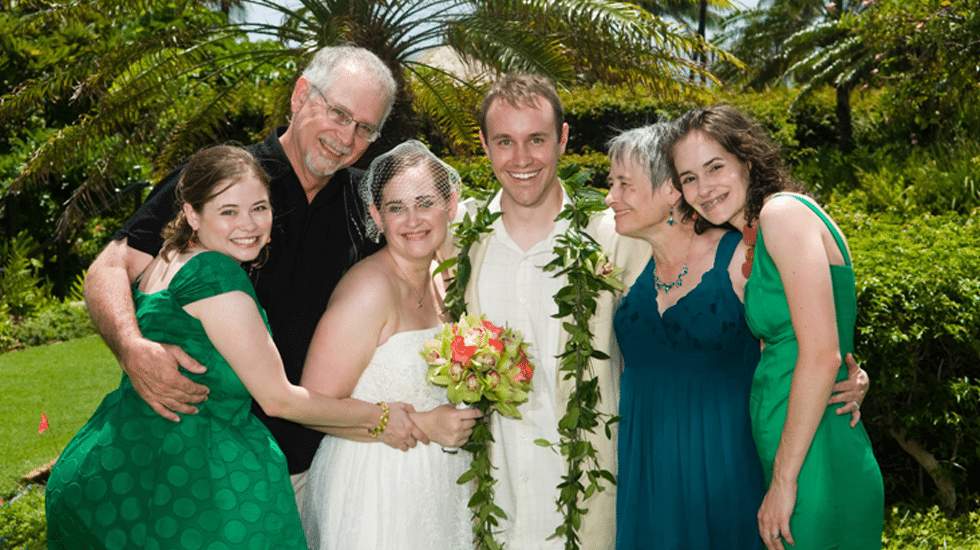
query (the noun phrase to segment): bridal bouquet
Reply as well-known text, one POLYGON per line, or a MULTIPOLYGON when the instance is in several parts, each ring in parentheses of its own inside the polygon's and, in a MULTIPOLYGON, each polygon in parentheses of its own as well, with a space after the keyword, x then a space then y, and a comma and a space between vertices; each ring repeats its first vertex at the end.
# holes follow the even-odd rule
POLYGON ((490 408, 507 417, 522 418, 517 406, 527 400, 535 368, 527 357, 527 345, 519 331, 495 325, 482 316, 463 314, 457 322, 444 324, 440 332, 433 338, 424 343, 421 354, 428 366, 427 378, 430 383, 446 387, 449 401, 455 404, 476 404, 482 401, 488 402, 490 408))

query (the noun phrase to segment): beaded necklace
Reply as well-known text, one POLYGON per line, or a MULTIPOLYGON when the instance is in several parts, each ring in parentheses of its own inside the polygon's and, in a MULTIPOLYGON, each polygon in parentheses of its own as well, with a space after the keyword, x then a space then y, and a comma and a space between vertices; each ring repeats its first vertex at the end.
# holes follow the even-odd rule
POLYGON ((687 264, 687 260, 690 255, 690 251, 694 241, 694 235, 692 232, 687 248, 687 253, 682 267, 675 280, 671 282, 665 282, 659 278, 656 272, 656 269, 653 270, 653 276, 655 288, 659 291, 661 290, 667 295, 671 289, 681 287, 683 283, 683 277, 687 275, 689 270, 687 264))
POLYGON ((677 276, 676 280, 672 282, 662 282, 657 275, 655 269, 653 275, 655 287, 659 290, 662 290, 666 295, 673 288, 682 286, 682 278, 688 274, 688 267, 686 262, 677 276))

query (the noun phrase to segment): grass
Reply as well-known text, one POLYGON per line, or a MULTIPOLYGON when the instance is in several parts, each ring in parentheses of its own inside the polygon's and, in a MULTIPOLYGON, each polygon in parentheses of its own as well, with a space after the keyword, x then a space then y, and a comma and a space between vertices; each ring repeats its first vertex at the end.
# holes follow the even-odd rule
POLYGON ((121 371, 111 353, 96 335, 69 341, 0 354, 0 423, 0 497, 9 497, 17 488, 20 478, 29 471, 54 459, 100 403, 104 395, 117 386, 121 371), (43 435, 37 432, 42 411, 48 416, 49 428, 43 435))

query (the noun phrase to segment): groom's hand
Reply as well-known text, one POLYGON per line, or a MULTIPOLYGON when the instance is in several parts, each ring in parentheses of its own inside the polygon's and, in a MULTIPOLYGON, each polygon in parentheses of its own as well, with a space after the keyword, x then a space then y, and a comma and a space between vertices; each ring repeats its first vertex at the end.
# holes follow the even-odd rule
POLYGON ((429 439, 423 431, 415 424, 410 416, 415 410, 412 405, 398 402, 389 403, 389 421, 382 435, 382 441, 391 447, 405 451, 416 446, 419 441, 428 445, 429 439))

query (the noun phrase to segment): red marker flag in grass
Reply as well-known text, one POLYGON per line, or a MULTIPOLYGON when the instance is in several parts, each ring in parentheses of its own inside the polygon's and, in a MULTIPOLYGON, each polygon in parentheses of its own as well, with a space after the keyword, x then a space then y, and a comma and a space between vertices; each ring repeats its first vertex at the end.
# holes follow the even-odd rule
POLYGON ((37 430, 39 434, 42 434, 49 429, 49 424, 48 419, 45 413, 41 412, 39 425, 37 430))

